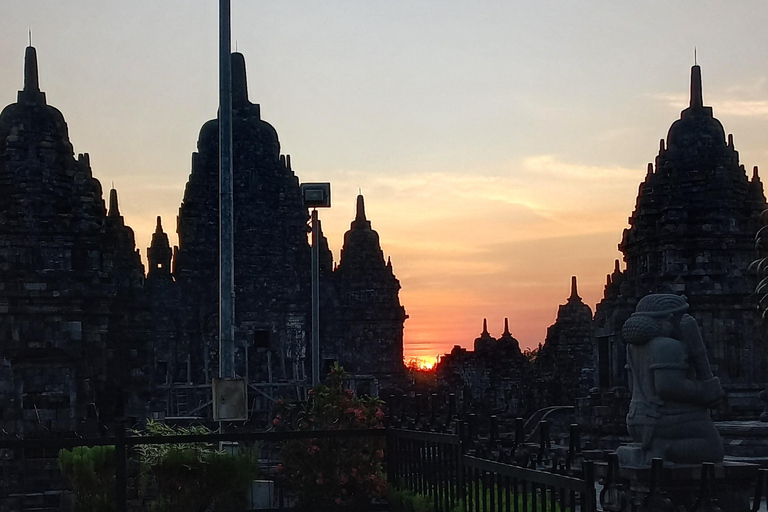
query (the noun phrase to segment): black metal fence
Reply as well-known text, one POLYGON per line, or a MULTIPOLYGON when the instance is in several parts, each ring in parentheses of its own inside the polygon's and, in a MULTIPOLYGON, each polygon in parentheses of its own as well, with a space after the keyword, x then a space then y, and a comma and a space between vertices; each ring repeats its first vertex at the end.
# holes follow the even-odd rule
MULTIPOLYGON (((255 453, 261 468, 260 482, 267 487, 269 500, 260 502, 251 494, 243 507, 216 509, 236 511, 271 509, 298 509, 297 492, 279 471, 282 447, 290 440, 322 439, 345 444, 362 441, 384 447, 384 463, 390 488, 412 491, 428 502, 435 512, 592 512, 600 508, 614 512, 666 510, 673 501, 659 460, 655 461, 648 477, 648 492, 640 498, 630 492, 625 480, 620 478, 616 454, 608 454, 593 463, 581 453, 577 427, 573 425, 566 443, 556 447, 549 439, 549 426, 544 422, 538 426, 536 443, 518 429, 514 437, 499 438, 492 420, 489 435, 480 438, 467 423, 456 421, 452 427, 460 433, 427 431, 393 427, 369 430, 290 432, 238 432, 190 435, 156 436, 127 435, 122 430, 110 438, 78 438, 0 439, 0 512, 31 511, 47 512, 71 510, 73 495, 60 470, 58 459, 60 450, 92 446, 98 453, 94 461, 97 477, 108 483, 105 498, 115 512, 139 512, 152 509, 161 493, 147 484, 139 453, 150 446, 199 445, 255 453)), ((701 468, 701 485, 686 511, 733 510, 721 499, 719 504, 713 491, 733 484, 715 476, 712 464, 701 468)), ((765 510, 768 470, 763 469, 745 485, 739 498, 753 512, 765 510)), ((366 510, 393 510, 384 499, 369 506, 366 510)))
POLYGON ((458 510, 469 512, 558 512, 581 510, 587 512, 597 510, 593 464, 586 461, 579 470, 554 467, 549 470, 519 466, 482 458, 465 453, 468 446, 459 435, 408 430, 391 429, 388 435, 388 476, 392 484, 428 497, 436 512, 446 512, 458 510))

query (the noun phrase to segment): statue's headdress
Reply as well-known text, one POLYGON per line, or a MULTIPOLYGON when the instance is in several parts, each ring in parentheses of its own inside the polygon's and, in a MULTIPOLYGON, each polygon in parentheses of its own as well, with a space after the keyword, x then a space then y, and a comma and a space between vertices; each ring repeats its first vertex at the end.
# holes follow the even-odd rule
POLYGON ((663 317, 671 314, 680 313, 687 311, 689 307, 686 297, 672 294, 653 294, 643 297, 638 303, 634 315, 648 316, 656 318, 663 317))
POLYGON ((672 294, 652 294, 644 297, 638 302, 635 313, 626 321, 622 329, 622 336, 627 344, 640 345, 647 343, 653 338, 661 335, 661 327, 656 320, 670 315, 687 311, 689 307, 686 297, 672 294))

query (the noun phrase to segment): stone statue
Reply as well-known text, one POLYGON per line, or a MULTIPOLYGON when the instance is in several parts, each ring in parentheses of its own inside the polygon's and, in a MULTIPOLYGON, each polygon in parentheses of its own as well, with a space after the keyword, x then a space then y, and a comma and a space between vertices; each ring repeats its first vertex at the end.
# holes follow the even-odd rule
POLYGON ((651 294, 639 300, 635 313, 624 324, 622 333, 627 346, 627 364, 632 397, 627 420, 628 431, 637 444, 619 448, 618 453, 621 465, 640 466, 650 464, 651 459, 660 458, 667 462, 682 464, 698 464, 704 462, 721 462, 724 456, 722 442, 707 409, 720 401, 724 394, 718 378, 713 376, 696 320, 686 313, 689 307, 685 297, 669 294, 651 294))

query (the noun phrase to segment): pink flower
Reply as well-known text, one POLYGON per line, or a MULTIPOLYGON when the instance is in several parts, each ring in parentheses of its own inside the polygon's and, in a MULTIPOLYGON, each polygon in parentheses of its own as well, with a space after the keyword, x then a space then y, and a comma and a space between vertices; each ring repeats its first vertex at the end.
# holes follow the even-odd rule
POLYGON ((341 502, 341 498, 336 498, 335 501, 336 504, 340 504, 341 502))
POLYGON ((276 467, 276 471, 278 472, 282 472, 283 470, 284 469, 282 464, 278 464, 276 467))
POLYGON ((380 420, 384 418, 385 414, 383 412, 381 408, 377 408, 377 410, 375 414, 376 418, 380 420))
POLYGON ((347 475, 346 474, 342 474, 339 479, 342 485, 347 483, 349 479, 347 475))
POLYGON ((280 420, 278 418, 274 418, 272 422, 274 426, 275 424, 276 426, 280 424, 280 420))

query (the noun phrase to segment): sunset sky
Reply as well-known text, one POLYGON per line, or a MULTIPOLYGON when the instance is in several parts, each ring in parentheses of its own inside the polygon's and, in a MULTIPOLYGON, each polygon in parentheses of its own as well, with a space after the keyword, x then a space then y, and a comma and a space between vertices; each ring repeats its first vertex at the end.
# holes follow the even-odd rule
MULTIPOLYGON (((405 325, 405 357, 433 357, 457 344, 470 347, 487 316, 491 335, 500 336, 505 316, 524 348, 538 345, 568 295, 571 275, 578 275, 580 296, 593 308, 600 299, 640 183, 667 130, 687 103, 688 80, 696 46, 704 80, 704 99, 734 138, 744 166, 768 166, 768 10, 765 1, 608 1, 308 0, 232 0, 234 47, 246 56, 250 101, 261 104, 262 117, 275 127, 301 181, 332 181, 334 207, 320 213, 335 259, 354 213, 355 195, 362 188, 367 212, 402 285, 401 300, 410 316, 405 325)), ((216 114, 218 99, 218 2, 214 0, 141 0, 100 2, 93 0, 1 0, 0 5, 0 106, 14 102, 23 81, 22 66, 29 26, 39 57, 41 89, 66 118, 75 152, 89 152, 94 174, 107 190, 113 181, 119 191, 121 210, 144 256, 158 214, 172 233, 201 125, 216 114)))

